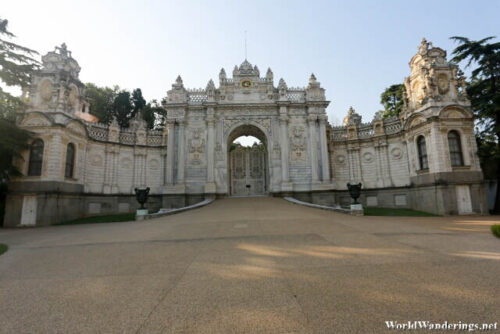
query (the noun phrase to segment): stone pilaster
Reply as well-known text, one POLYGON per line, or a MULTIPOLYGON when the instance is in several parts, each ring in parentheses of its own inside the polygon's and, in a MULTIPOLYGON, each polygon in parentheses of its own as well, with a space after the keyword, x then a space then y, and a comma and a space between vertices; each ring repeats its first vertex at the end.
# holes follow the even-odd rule
POLYGON ((318 179, 318 164, 317 154, 316 129, 317 115, 309 115, 307 121, 308 119, 309 131, 309 143, 310 149, 311 171, 312 183, 317 183, 318 179))
POLYGON ((214 193, 216 190, 214 179, 214 172, 215 150, 215 121, 214 112, 213 108, 209 107, 207 111, 207 116, 206 120, 207 126, 207 181, 205 185, 205 193, 214 193))
POLYGON ((184 151, 185 153, 184 140, 184 120, 178 120, 179 131, 178 132, 178 162, 177 179, 177 183, 182 184, 184 183, 184 176, 185 158, 184 151))
POLYGON ((289 179, 289 142, 288 123, 287 106, 280 106, 279 126, 280 130, 280 139, 281 161, 281 191, 292 191, 292 185, 289 179))
POLYGON ((167 127, 168 131, 167 136, 167 150, 166 163, 166 167, 165 176, 166 174, 165 182, 168 186, 173 184, 174 158, 175 132, 175 124, 174 120, 167 120, 167 127))
POLYGON ((330 177, 329 162, 328 149, 327 142, 326 127, 327 115, 321 115, 318 117, 319 121, 319 132, 321 152, 322 175, 322 181, 325 182, 329 181, 330 177))

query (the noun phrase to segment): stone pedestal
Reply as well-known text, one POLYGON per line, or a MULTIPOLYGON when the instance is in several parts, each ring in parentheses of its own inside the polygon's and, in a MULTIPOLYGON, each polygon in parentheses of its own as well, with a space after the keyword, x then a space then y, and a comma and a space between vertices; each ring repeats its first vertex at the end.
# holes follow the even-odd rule
POLYGON ((144 216, 148 214, 149 213, 147 209, 138 209, 136 212, 136 221, 139 221, 144 220, 144 216))
POLYGON ((351 215, 362 216, 364 215, 364 212, 362 204, 351 204, 350 207, 350 213, 351 215))

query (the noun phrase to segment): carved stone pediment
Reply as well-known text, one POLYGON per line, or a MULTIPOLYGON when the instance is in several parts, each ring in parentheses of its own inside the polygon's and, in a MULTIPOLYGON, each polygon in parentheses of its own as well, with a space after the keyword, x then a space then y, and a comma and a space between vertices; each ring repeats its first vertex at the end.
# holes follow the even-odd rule
POLYGON ((66 126, 68 130, 69 130, 74 133, 82 136, 86 136, 87 134, 85 129, 84 126, 78 123, 73 121, 74 122, 71 122, 66 126))
POLYGON ((45 117, 41 115, 37 114, 31 114, 24 119, 21 124, 23 126, 50 126, 51 122, 45 117))

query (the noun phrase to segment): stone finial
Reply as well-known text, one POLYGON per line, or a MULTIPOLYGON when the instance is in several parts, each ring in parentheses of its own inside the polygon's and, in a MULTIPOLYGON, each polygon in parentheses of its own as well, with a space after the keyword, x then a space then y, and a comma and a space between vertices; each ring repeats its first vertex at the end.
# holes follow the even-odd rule
POLYGON ((207 84, 206 90, 208 91, 209 90, 213 90, 215 89, 215 85, 212 79, 210 79, 207 84))
POLYGON ((111 127, 118 128, 120 127, 116 117, 114 116, 113 115, 112 122, 110 124, 110 129, 111 127))
POLYGON ((356 125, 357 127, 360 123, 361 125, 362 116, 356 113, 353 107, 351 106, 349 109, 347 116, 345 117, 343 122, 344 126, 352 125, 356 125))
POLYGON ((66 43, 62 43, 60 47, 57 46, 55 47, 55 51, 59 51, 59 54, 64 57, 69 58, 71 58, 71 53, 72 52, 68 51, 66 43))
POLYGON ((256 76, 260 76, 260 72, 256 64, 254 67, 254 73, 256 76))
POLYGON ((420 46, 418 48, 418 53, 422 54, 422 55, 426 54, 429 48, 429 44, 425 38, 422 38, 420 46))
POLYGON ((278 88, 280 91, 283 90, 287 90, 287 86, 286 83, 282 77, 279 81, 278 88))
POLYGON ((220 71, 219 75, 219 79, 221 82, 225 81, 227 77, 224 69, 223 67, 220 71))
POLYGON ((309 80, 310 83, 313 84, 317 82, 316 75, 315 77, 314 73, 312 73, 309 80))
POLYGON ((180 75, 178 75, 178 77, 176 79, 175 83, 172 85, 173 89, 182 89, 184 88, 183 83, 183 81, 180 75))
POLYGON ((270 68, 267 69, 266 78, 267 80, 272 81, 273 79, 273 73, 270 68))

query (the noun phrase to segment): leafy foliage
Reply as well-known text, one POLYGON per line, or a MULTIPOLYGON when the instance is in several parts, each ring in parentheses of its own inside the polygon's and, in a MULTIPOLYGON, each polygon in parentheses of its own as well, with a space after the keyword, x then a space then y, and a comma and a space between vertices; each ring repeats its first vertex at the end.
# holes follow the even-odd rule
POLYGON ((113 117, 116 117, 118 124, 122 127, 127 128, 131 119, 139 112, 150 129, 163 127, 164 123, 165 111, 157 101, 153 100, 147 104, 140 88, 136 88, 131 93, 126 90, 120 90, 119 86, 109 87, 100 87, 92 83, 86 83, 86 97, 90 104, 90 113, 99 118, 100 122, 107 124, 111 123, 113 117))
POLYGON ((149 129, 162 128, 164 127, 165 123, 166 111, 156 100, 152 100, 152 101, 145 105, 142 111, 142 117, 146 122, 149 129))
MULTIPOLYGON (((460 44, 454 49, 452 61, 459 63, 465 60, 467 68, 472 65, 476 66, 472 71, 472 76, 467 88, 467 93, 471 102, 472 109, 480 126, 479 137, 482 141, 479 150, 480 157, 482 156, 483 164, 490 161, 497 166, 496 177, 500 181, 500 168, 497 167, 500 163, 499 147, 500 139, 500 42, 492 43, 487 43, 496 37, 487 37, 478 41, 473 41, 464 37, 455 36, 450 39, 452 39, 460 44)), ((500 187, 497 187, 497 192, 494 212, 500 212, 500 187)))
MULTIPOLYGON (((8 20, 0 18, 0 81, 7 86, 25 88, 29 86, 31 79, 31 75, 32 71, 38 68, 39 64, 33 57, 37 52, 28 48, 19 45, 10 41, 15 35, 8 31, 8 20)), ((15 112, 23 106, 23 101, 19 98, 12 95, 0 86, 0 117, 7 118, 13 120, 15 117, 15 112)))
POLYGON ((112 114, 116 117, 117 121, 120 126, 125 128, 129 126, 129 121, 133 116, 133 105, 131 95, 129 91, 122 91, 118 92, 113 102, 112 109, 112 114))
POLYGON ((90 104, 90 113, 95 116, 99 119, 101 123, 109 124, 112 120, 112 116, 113 104, 115 98, 119 90, 119 86, 114 86, 113 88, 107 87, 99 87, 91 82, 86 84, 85 96, 90 104))
POLYGON ((399 115, 402 110, 403 106, 403 96, 404 84, 394 84, 384 90, 380 97, 380 102, 384 107, 383 114, 383 118, 387 118, 399 115))
MULTIPOLYGON (((7 190, 7 183, 11 176, 22 174, 12 163, 14 158, 22 158, 20 152, 27 147, 27 142, 30 136, 30 133, 17 127, 15 123, 15 117, 17 112, 25 107, 24 101, 19 97, 14 96, 10 93, 4 90, 0 84, 0 225, 3 221, 3 216, 5 201, 7 190)), ((32 71, 38 68, 39 63, 33 57, 38 52, 11 42, 11 39, 15 37, 8 29, 8 20, 0 18, 0 82, 5 86, 25 88, 30 84, 31 76, 32 71)))
MULTIPOLYGON (((22 98, 16 97, 5 91, 0 86, 0 183, 6 183, 11 176, 21 174, 12 164, 12 159, 16 157, 21 158, 20 151, 27 147, 27 141, 31 135, 28 132, 17 127, 15 123, 15 114, 25 106, 22 98)), ((15 37, 7 28, 8 21, 0 19, 0 79, 3 84, 7 86, 17 86, 23 88, 29 85, 31 77, 31 72, 37 68, 38 62, 31 57, 37 52, 6 40, 15 37)))

